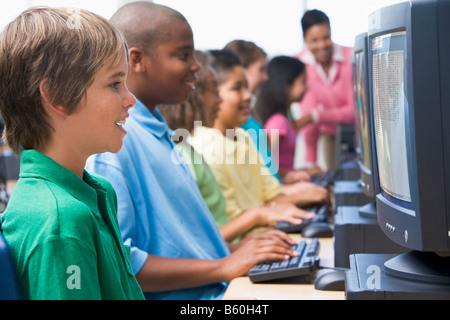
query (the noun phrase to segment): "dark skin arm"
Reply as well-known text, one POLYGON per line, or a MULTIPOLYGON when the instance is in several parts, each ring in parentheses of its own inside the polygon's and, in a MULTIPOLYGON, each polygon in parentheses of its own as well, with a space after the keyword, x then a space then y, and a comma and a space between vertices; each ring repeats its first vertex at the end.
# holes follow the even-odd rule
POLYGON ((251 208, 243 212, 226 224, 220 228, 220 232, 226 241, 232 241, 236 238, 246 233, 256 227, 266 227, 273 226, 280 221, 287 221, 293 223, 300 223, 304 219, 310 218, 314 215, 308 212, 289 204, 284 204, 282 205, 267 205, 251 208))
POLYGON ((291 124, 295 129, 299 130, 306 126, 307 125, 313 123, 313 119, 311 114, 310 113, 297 120, 291 122, 291 124))
POLYGON ((264 261, 275 260, 285 260, 297 254, 289 248, 293 240, 289 240, 284 233, 279 232, 271 234, 266 234, 258 238, 251 238, 239 245, 232 248, 233 252, 225 258, 214 260, 186 259, 176 258, 168 258, 149 255, 146 262, 136 276, 141 288, 145 292, 149 292, 173 290, 196 287, 213 283, 222 282, 230 282, 233 278, 244 275, 255 265, 264 261))

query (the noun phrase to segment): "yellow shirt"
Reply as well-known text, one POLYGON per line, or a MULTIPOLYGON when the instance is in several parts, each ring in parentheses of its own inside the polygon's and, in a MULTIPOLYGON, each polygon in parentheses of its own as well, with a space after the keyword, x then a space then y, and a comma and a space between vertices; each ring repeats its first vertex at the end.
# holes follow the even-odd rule
POLYGON ((194 132, 191 142, 192 146, 202 155, 210 167, 216 179, 219 183, 226 198, 226 211, 227 215, 231 220, 244 211, 250 208, 263 205, 282 192, 278 181, 269 171, 263 162, 258 151, 253 143, 251 138, 244 129, 238 128, 232 130, 228 130, 226 137, 218 130, 212 128, 202 127, 197 127, 194 132))

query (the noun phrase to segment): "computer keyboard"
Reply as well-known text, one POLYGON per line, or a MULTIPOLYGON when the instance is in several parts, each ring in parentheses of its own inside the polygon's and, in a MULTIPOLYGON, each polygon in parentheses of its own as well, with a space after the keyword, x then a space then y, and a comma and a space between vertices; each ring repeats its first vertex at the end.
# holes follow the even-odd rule
POLYGON ((276 224, 275 228, 279 230, 283 231, 287 233, 300 233, 304 227, 312 223, 317 222, 328 222, 329 206, 325 204, 324 205, 316 206, 306 211, 314 212, 316 214, 313 218, 309 219, 305 219, 299 224, 295 224, 285 221, 280 221, 276 224))
POLYGON ((333 182, 337 175, 338 170, 329 170, 322 174, 311 176, 311 182, 312 182, 318 185, 326 188, 327 187, 333 182))
POLYGON ((283 261, 267 262, 256 265, 252 269, 248 274, 248 275, 252 283, 271 281, 301 276, 310 276, 318 267, 320 259, 318 255, 320 244, 318 238, 314 238, 308 243, 304 240, 299 241, 293 248, 295 250, 299 253, 299 255, 288 260, 283 261))

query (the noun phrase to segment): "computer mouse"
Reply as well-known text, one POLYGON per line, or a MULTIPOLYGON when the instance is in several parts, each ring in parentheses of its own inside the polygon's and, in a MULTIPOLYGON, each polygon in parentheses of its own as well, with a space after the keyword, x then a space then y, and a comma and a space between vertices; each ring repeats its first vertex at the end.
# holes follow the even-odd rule
POLYGON ((325 269, 317 271, 314 285, 316 290, 331 291, 345 291, 345 270, 325 269))
POLYGON ((302 237, 309 238, 326 238, 333 237, 333 230, 331 226, 328 223, 324 222, 314 222, 304 227, 302 231, 302 237))

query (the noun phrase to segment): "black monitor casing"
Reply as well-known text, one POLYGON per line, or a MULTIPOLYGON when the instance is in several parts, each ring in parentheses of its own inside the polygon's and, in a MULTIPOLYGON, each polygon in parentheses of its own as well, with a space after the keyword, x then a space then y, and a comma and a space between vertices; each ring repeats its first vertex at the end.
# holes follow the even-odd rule
MULTIPOLYGON (((380 189, 379 185, 378 174, 377 160, 375 156, 375 146, 373 124, 371 85, 371 70, 369 66, 368 36, 366 32, 360 34, 355 37, 354 50, 354 56, 359 53, 363 53, 363 59, 364 83, 364 87, 366 103, 365 114, 363 115, 366 119, 368 135, 368 146, 364 145, 364 148, 368 148, 370 156, 369 155, 370 168, 367 168, 364 163, 363 159, 361 155, 362 149, 358 153, 358 164, 360 169, 361 179, 361 183, 364 194, 370 197, 374 197, 378 194, 380 189)), ((359 112, 357 104, 356 88, 355 91, 355 117, 359 117, 359 112)), ((360 123, 360 119, 355 119, 355 123, 360 123)), ((356 133, 357 137, 361 139, 360 133, 356 133)), ((356 81, 354 78, 354 82, 356 85, 356 81)))
MULTIPOLYGON (((407 161, 413 210, 405 209, 392 203, 381 193, 377 194, 376 203, 379 225, 389 238, 400 245, 413 250, 438 252, 442 255, 449 255, 450 203, 450 0, 414 0, 382 8, 369 16, 368 45, 371 53, 372 39, 376 36, 397 31, 406 31, 407 98, 409 106, 407 113, 407 161)), ((372 59, 368 59, 372 71, 372 59)))

